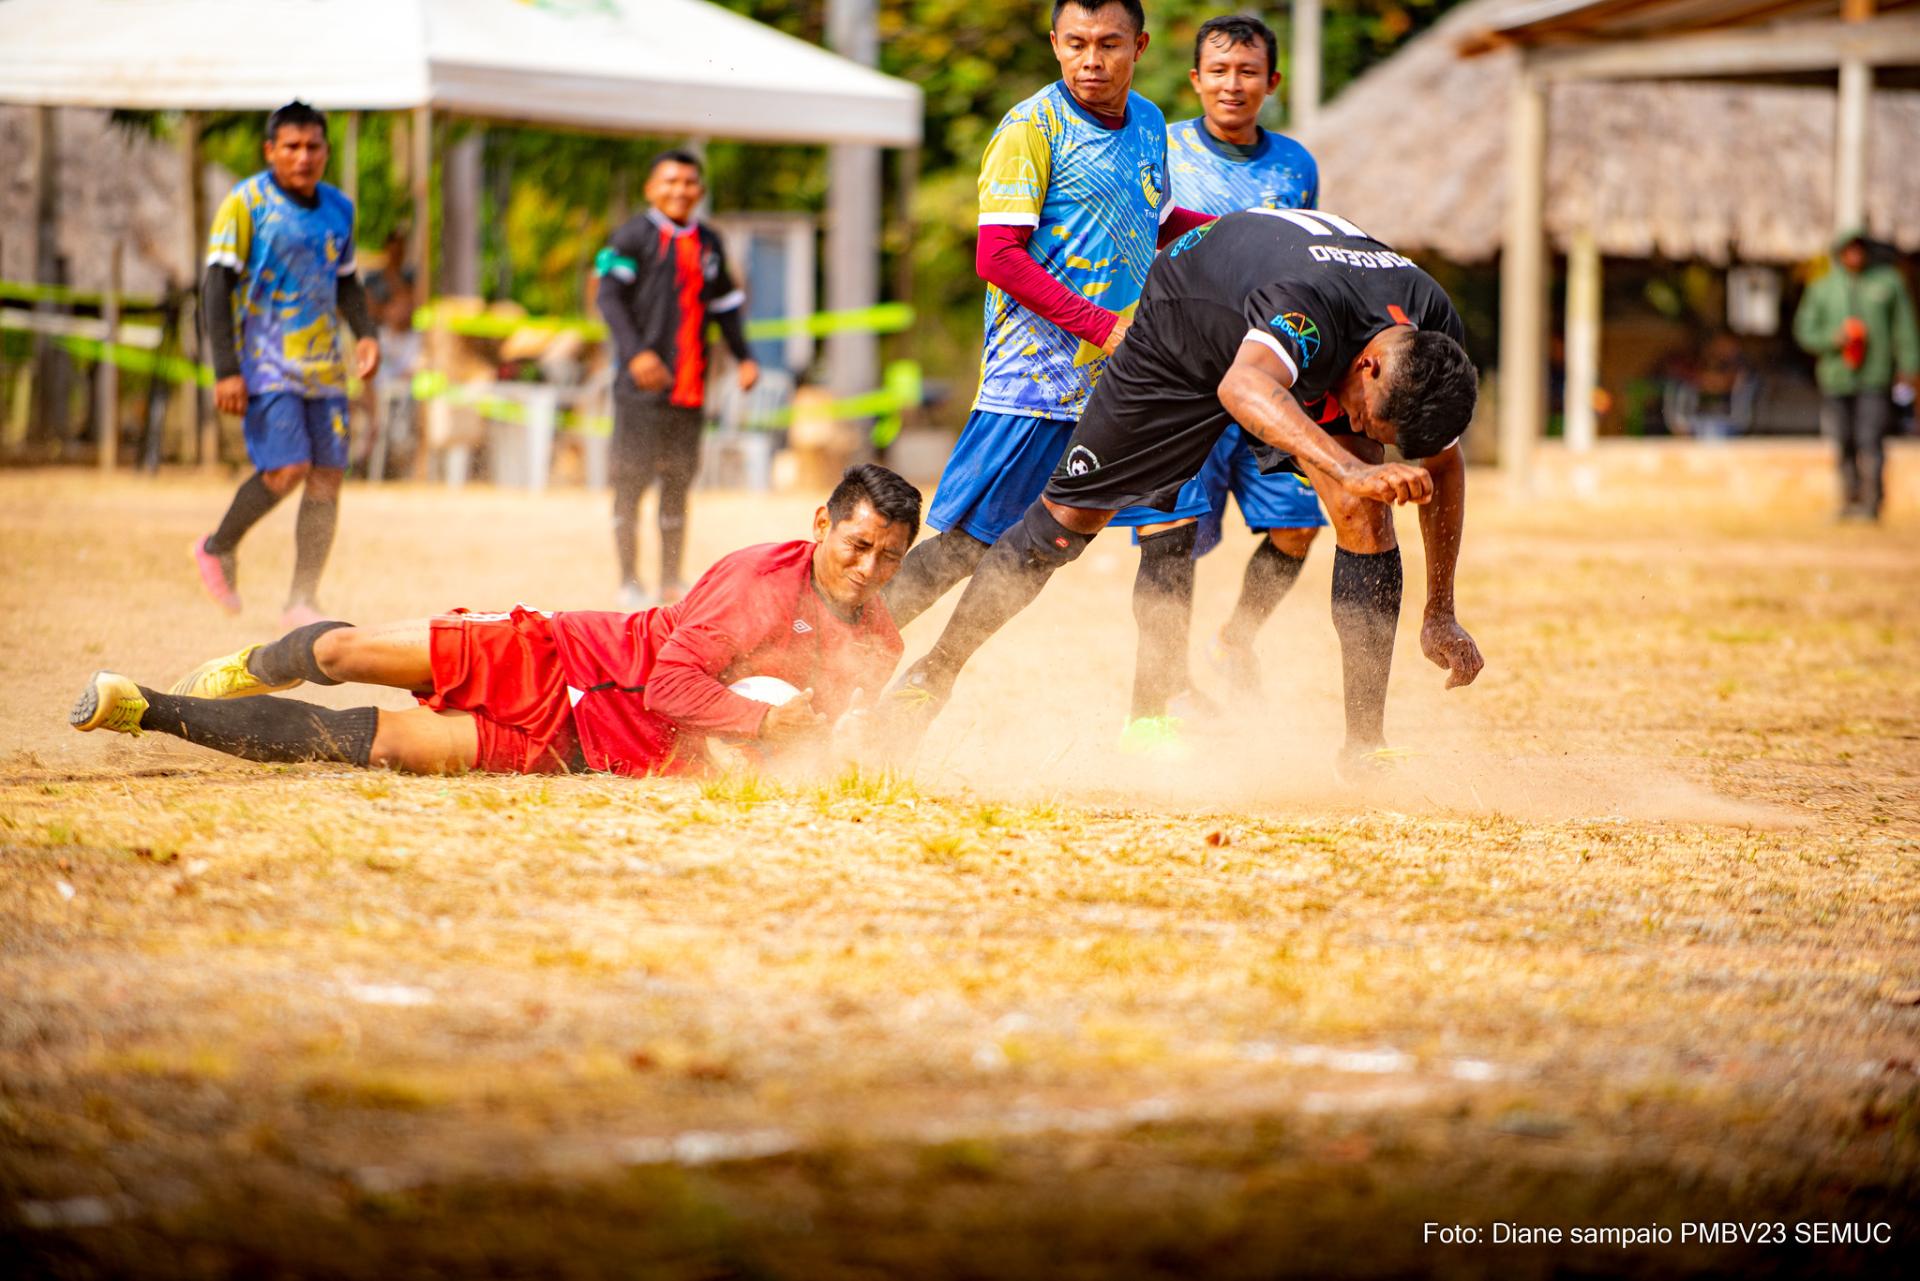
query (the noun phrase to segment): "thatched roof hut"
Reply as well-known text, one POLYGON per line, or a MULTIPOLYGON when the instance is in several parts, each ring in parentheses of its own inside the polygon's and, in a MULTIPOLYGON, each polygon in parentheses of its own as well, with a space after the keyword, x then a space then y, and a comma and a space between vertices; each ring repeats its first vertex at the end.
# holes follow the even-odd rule
MULTIPOLYGON (((1836 94, 1830 89, 1732 83, 1596 81, 1556 84, 1549 88, 1546 227, 1551 244, 1564 251, 1577 231, 1590 229, 1604 255, 1709 262, 1790 263, 1818 255, 1831 240, 1836 94)), ((1532 0, 1472 0, 1342 92, 1299 137, 1320 161, 1324 203, 1402 250, 1433 252, 1469 264, 1498 254, 1504 233, 1509 96, 1519 62, 1512 48, 1465 59, 1458 51, 1462 39, 1534 4, 1532 0)), ((1870 231, 1908 251, 1920 249, 1920 93, 1875 93, 1866 207, 1870 231)))

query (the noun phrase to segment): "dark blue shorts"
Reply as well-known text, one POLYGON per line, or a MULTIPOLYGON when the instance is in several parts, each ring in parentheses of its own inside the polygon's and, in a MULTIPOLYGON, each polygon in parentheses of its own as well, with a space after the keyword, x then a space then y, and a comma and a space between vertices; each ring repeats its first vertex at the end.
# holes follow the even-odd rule
POLYGON ((349 405, 344 397, 307 398, 297 393, 266 393, 250 396, 244 422, 244 435, 249 457, 257 469, 268 471, 306 462, 317 468, 345 470, 348 460, 349 432, 349 405))
POLYGON ((1165 514, 1151 508, 1131 508, 1113 523, 1136 525, 1157 523, 1194 515, 1201 519, 1194 555, 1203 556, 1222 541, 1227 495, 1232 493, 1249 530, 1316 528, 1328 525, 1311 483, 1303 476, 1290 472, 1261 473, 1249 439, 1237 426, 1230 426, 1212 449, 1198 477, 1181 490, 1176 511, 1165 514), (1143 519, 1126 519, 1137 514, 1143 519))
POLYGON ((1041 494, 1059 462, 1075 427, 1074 422, 975 409, 970 415, 941 476, 925 522, 936 530, 958 529, 989 545, 1016 523, 1041 494))

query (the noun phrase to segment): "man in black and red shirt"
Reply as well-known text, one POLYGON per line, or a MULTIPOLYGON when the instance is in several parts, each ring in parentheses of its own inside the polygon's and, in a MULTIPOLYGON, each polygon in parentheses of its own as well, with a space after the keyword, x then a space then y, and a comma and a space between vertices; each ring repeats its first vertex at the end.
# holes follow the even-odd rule
POLYGON ((753 387, 759 372, 746 344, 742 320, 744 295, 733 283, 718 234, 692 217, 704 191, 700 161, 689 152, 667 151, 653 159, 644 190, 650 208, 618 228, 595 261, 599 277, 598 306, 609 327, 615 352, 612 468, 615 544, 620 566, 622 607, 637 610, 650 604, 638 582, 636 521, 640 497, 657 476, 659 480, 660 600, 674 600, 685 592, 681 571, 688 492, 698 466, 707 366, 706 328, 712 319, 737 362, 741 390, 753 387))
POLYGON ((1298 470, 1313 483, 1335 529, 1333 619, 1342 647, 1347 730, 1343 759, 1359 763, 1384 749, 1384 702, 1403 587, 1391 506, 1418 504, 1429 580, 1420 642, 1427 659, 1448 670, 1448 687, 1470 684, 1484 665, 1479 649, 1454 616, 1454 573, 1464 521, 1465 471, 1458 443, 1475 407, 1476 378, 1457 313, 1442 288, 1414 263, 1336 215, 1320 211, 1260 208, 1228 215, 1184 234, 1153 262, 1131 327, 1093 393, 1042 496, 986 553, 936 645, 890 690, 888 719, 901 741, 919 732, 944 703, 962 666, 985 640, 1035 597, 1053 571, 1076 558, 1118 511, 1138 504, 1170 512, 1226 427, 1236 421, 1254 440, 1263 471, 1298 470), (1408 463, 1384 462, 1386 445, 1396 445, 1408 463))

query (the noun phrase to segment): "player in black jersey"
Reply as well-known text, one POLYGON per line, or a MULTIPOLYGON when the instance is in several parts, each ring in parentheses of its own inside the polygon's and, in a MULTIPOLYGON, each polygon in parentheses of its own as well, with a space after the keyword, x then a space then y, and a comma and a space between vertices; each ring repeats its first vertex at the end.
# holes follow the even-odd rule
POLYGON ((1442 288, 1416 265, 1337 216, 1316 211, 1259 209, 1228 215, 1177 240, 1152 266, 1128 339, 1115 354, 1042 497, 984 558, 936 645, 894 684, 885 711, 900 738, 917 736, 945 701, 962 666, 985 640, 1036 596, 1054 570, 1075 559, 1117 510, 1137 504, 1168 510, 1230 421, 1257 438, 1264 470, 1295 469, 1313 482, 1336 532, 1332 614, 1342 647, 1347 728, 1344 757, 1362 757, 1383 747, 1384 700, 1402 591, 1402 573, 1390 505, 1417 503, 1428 564, 1428 594, 1420 642, 1428 659, 1448 670, 1447 687, 1470 683, 1484 666, 1477 645, 1454 617, 1453 581, 1464 516, 1464 464, 1457 444, 1476 403, 1477 375, 1462 346, 1462 323, 1442 288), (1387 444, 1414 462, 1383 462, 1387 444))

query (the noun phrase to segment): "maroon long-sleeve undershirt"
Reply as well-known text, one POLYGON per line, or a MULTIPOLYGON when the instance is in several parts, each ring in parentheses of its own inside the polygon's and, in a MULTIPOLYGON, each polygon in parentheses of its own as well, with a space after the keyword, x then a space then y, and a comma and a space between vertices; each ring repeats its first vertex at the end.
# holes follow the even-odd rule
MULTIPOLYGON (((1105 346, 1119 315, 1097 305, 1053 277, 1026 249, 1034 228, 1022 226, 989 225, 980 227, 976 258, 976 274, 1043 318, 1095 346, 1105 346)), ((1162 246, 1189 230, 1211 220, 1212 216, 1175 206, 1160 226, 1157 244, 1162 246)))

